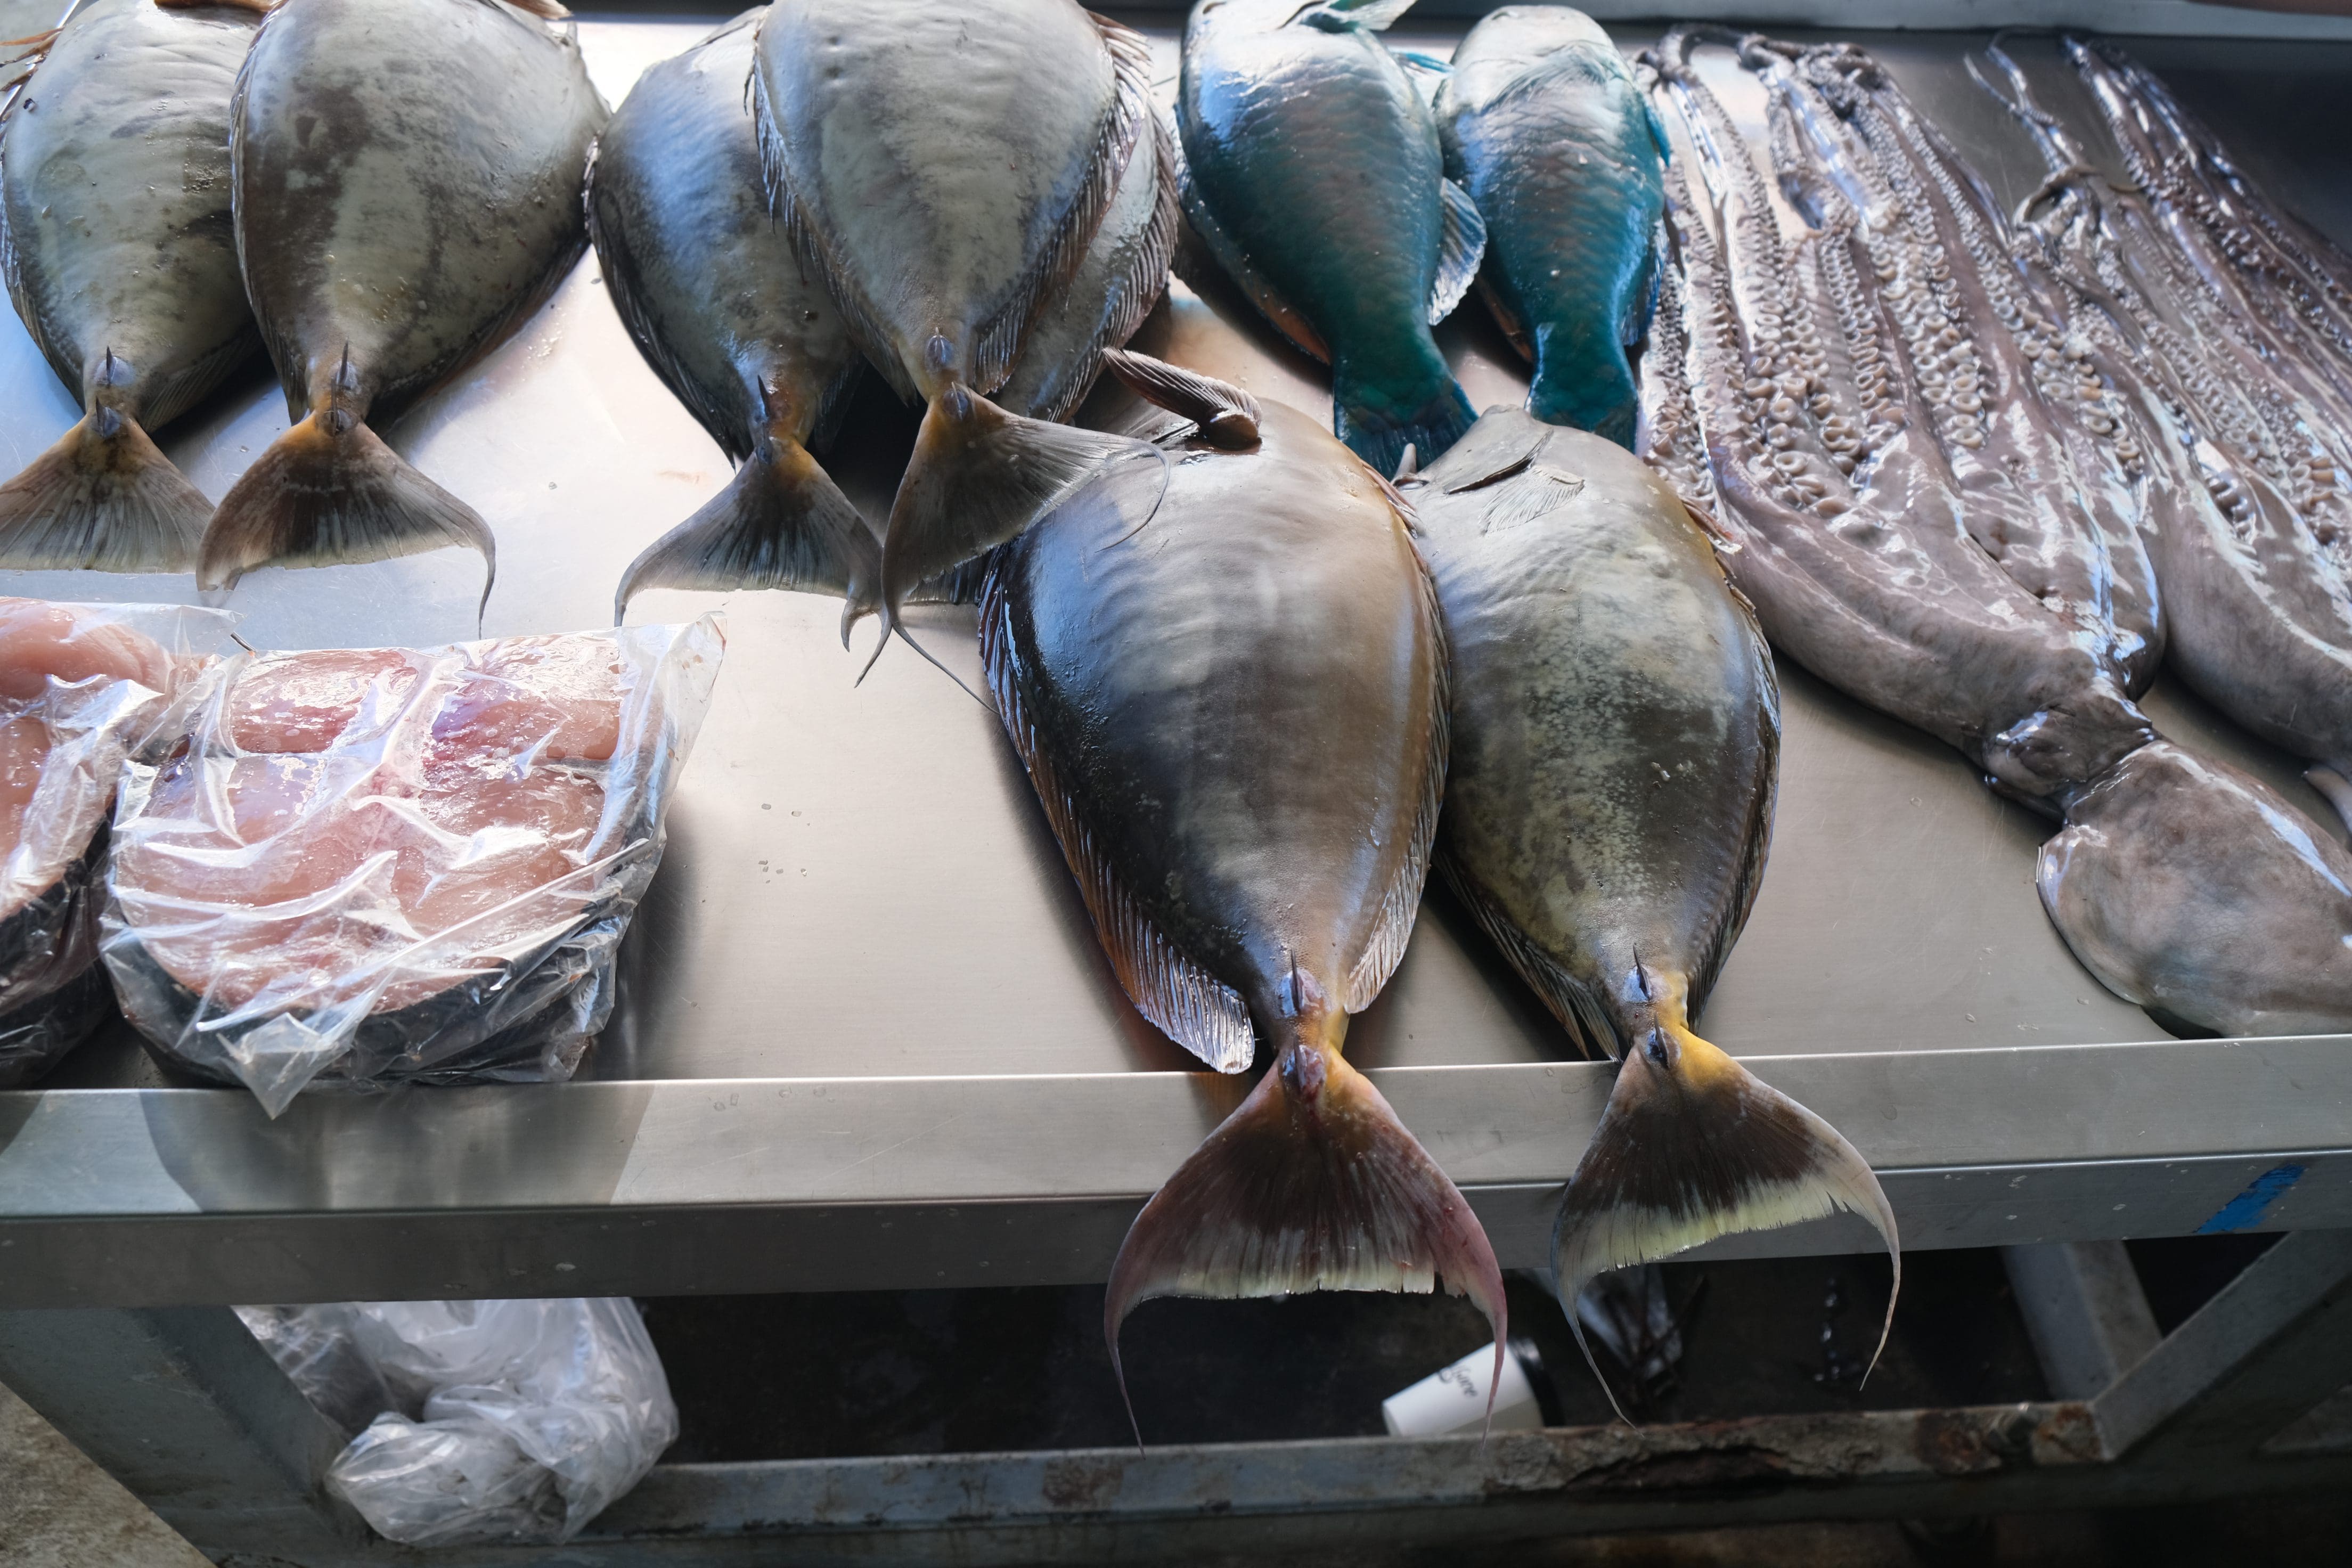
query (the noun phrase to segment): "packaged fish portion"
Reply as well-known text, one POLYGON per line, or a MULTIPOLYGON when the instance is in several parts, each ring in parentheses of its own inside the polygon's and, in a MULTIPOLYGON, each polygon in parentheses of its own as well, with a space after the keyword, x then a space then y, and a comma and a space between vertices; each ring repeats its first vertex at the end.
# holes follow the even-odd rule
POLYGON ((212 647, 236 619, 225 613, 182 606, 72 605, 0 597, 0 1088, 24 1083, 47 1071, 107 1016, 110 993, 98 956, 100 877, 108 838, 109 810, 124 759, 171 736, 181 700, 198 681, 212 647))
POLYGON ((184 741, 166 756, 129 768, 116 819, 101 945, 125 1013, 163 1058, 206 1077, 248 1087, 274 1117, 308 1084, 566 1080, 610 1013, 614 952, 661 855, 665 805, 706 709, 724 645, 719 622, 709 616, 691 625, 508 638, 434 649, 341 649, 239 657, 217 667, 191 703, 184 741))

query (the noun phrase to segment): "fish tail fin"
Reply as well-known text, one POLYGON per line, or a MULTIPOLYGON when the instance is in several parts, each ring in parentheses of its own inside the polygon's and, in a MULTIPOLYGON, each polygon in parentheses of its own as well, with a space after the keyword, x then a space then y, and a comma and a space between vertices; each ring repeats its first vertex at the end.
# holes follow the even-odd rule
POLYGON ((1335 432, 1340 439, 1380 475, 1394 473, 1407 447, 1413 447, 1423 467, 1436 458, 1465 434, 1477 416, 1462 387, 1442 367, 1434 380, 1419 376, 1401 393, 1384 378, 1354 375, 1344 362, 1334 362, 1335 432))
POLYGON ((877 656, 906 602, 919 585, 1012 539, 1125 456, 1145 455, 1166 466, 1165 455, 1145 442, 1018 416, 960 384, 931 398, 889 517, 881 553, 881 606, 886 627, 877 656))
POLYGON ((474 548, 486 561, 485 604, 495 578, 495 542, 488 526, 474 510, 394 452, 364 422, 342 408, 329 406, 302 418, 264 452, 224 497, 203 538, 198 564, 199 585, 210 589, 231 586, 248 571, 266 565, 316 565, 383 560, 451 545, 474 548))
MULTIPOLYGON (((1151 1198, 1129 1228, 1111 1273, 1105 1305, 1105 1333, 1125 1398, 1118 1341, 1122 1322, 1141 1301, 1167 1295, 1230 1299, 1285 1295, 1328 1289, 1429 1292, 1442 1280, 1452 1293, 1466 1294, 1486 1317, 1496 1338, 1497 1375, 1507 1326, 1503 1279, 1484 1229, 1460 1193, 1397 1118, 1377 1089, 1340 1057, 1335 1034, 1312 1015, 1252 1091, 1151 1198)), ((1344 1013, 1323 1014, 1344 1028, 1344 1013)))
POLYGON ((189 569, 213 509, 210 501, 168 460, 140 425, 119 410, 100 405, 77 423, 59 440, 0 489, 0 565, 20 569, 93 569, 116 572, 180 572, 189 569))
POLYGON ((1587 430, 1631 449, 1635 436, 1638 387, 1623 346, 1593 334, 1591 342, 1559 341, 1548 326, 1536 333, 1536 361, 1527 403, 1528 413, 1544 423, 1587 430))
POLYGON ((814 457, 796 440, 772 434, 740 468, 719 494, 644 551, 626 570, 615 592, 614 619, 620 625, 633 595, 648 587, 715 591, 785 588, 842 595, 854 614, 871 607, 879 583, 880 548, 863 518, 814 457))
POLYGON ((1900 1285, 1900 1253, 1895 1219, 1874 1173, 1851 1144, 1822 1118, 1755 1078, 1684 1024, 1683 988, 1676 983, 1657 998, 1654 1026, 1630 1042, 1599 1126, 1569 1184, 1554 1229, 1552 1260, 1559 1298, 1573 1322, 1576 1300, 1587 1281, 1611 1269, 1655 1261, 1726 1234, 1775 1228, 1844 1210, 1859 1215, 1880 1234, 1894 1263, 1894 1287, 1871 1366, 1884 1351, 1900 1285))

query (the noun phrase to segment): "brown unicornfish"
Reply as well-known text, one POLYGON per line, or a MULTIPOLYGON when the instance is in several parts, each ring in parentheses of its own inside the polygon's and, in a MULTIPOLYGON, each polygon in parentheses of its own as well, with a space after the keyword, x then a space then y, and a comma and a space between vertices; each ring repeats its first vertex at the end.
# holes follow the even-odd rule
POLYGON ((394 452, 372 427, 489 350, 551 293, 586 245, 580 195, 591 145, 606 115, 572 37, 538 18, 565 13, 543 1, 527 10, 491 0, 286 0, 265 18, 240 74, 231 127, 236 241, 247 291, 296 423, 240 477, 214 515, 198 560, 202 585, 225 587, 255 567, 377 560, 454 544, 476 547, 494 571, 494 540, 479 515, 394 452))
POLYGON ((1426 875, 1446 757, 1444 649, 1432 588, 1398 495, 1313 419, 1161 363, 1116 353, 1106 357, 1123 383, 1184 418, 1157 414, 1160 439, 1183 455, 1164 484, 1155 468, 1123 464, 1060 505, 994 557, 981 606, 982 655, 993 694, 1121 983, 1145 1017, 1221 1071, 1246 1070, 1262 1041, 1274 1062, 1242 1103, 1161 1187, 1132 1225, 1109 1279, 1104 1322, 1116 1370, 1120 1323, 1153 1296, 1255 1297, 1336 1289, 1466 1292, 1503 1342, 1507 1307, 1492 1247, 1463 1196, 1341 1051, 1350 1016, 1370 1004, 1404 952, 1426 875))
POLYGON ((614 114, 600 138, 586 195, 588 226, 615 307, 648 363, 740 467, 721 494, 640 553, 615 590, 616 624, 634 593, 648 588, 780 587, 843 594, 853 605, 869 601, 878 587, 879 551, 864 520, 808 449, 818 431, 835 422, 865 363, 822 283, 802 273, 787 239, 768 213, 758 142, 744 90, 763 7, 744 13, 680 55, 649 68, 614 114))
POLYGON ((1443 607, 1451 653, 1452 752, 1438 849, 1440 873, 1584 1052, 1621 1063, 1603 1117, 1570 1184, 1554 1229, 1553 1261, 1560 1300, 1581 1344, 1577 1294, 1598 1273, 1659 1258, 1729 1232, 1769 1228, 1848 1209, 1873 1224, 1899 1262, 1895 1218, 1870 1168, 1837 1131, 1694 1032, 1693 1022, 1744 922, 1761 879, 1769 841, 1780 745, 1778 691, 1770 655, 1751 609, 1727 584, 1708 533, 1650 468, 1609 440, 1498 407, 1430 468, 1404 481, 1443 607))
POLYGON ((257 23, 252 14, 219 5, 162 9, 152 0, 94 0, 46 41, 46 56, 0 114, 0 268, 20 318, 61 380, 79 393, 85 416, 0 490, 0 565, 178 573, 192 565, 213 505, 160 451, 149 435, 185 412, 260 347, 239 274, 230 220, 228 128, 233 85, 257 23))
MULTIPOLYGON (((1137 149, 1151 161, 1149 47, 1139 34, 1060 0, 775 0, 761 26, 751 89, 771 193, 806 266, 826 284, 872 363, 927 413, 884 534, 881 598, 886 634, 914 587, 1006 540, 1118 457, 1159 454, 1137 442, 1014 415, 989 400, 1011 377, 1039 316, 1077 273, 1137 149)), ((1146 244, 1129 252, 1139 289, 1166 268, 1165 248, 1146 244)))

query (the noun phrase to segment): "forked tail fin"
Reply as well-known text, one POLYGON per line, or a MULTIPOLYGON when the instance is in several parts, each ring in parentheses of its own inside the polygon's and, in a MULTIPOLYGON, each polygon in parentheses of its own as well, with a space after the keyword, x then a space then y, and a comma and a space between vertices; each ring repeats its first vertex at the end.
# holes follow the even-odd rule
POLYGON ((495 578, 495 542, 488 525, 472 510, 397 455, 365 423, 341 407, 329 406, 305 416, 268 448, 223 499, 204 536, 198 562, 198 585, 209 589, 231 586, 247 572, 264 565, 316 565, 383 560, 451 545, 473 547, 486 561, 485 605, 495 578))
POLYGON ((853 612, 872 605, 879 583, 880 548, 864 520, 815 459, 797 442, 772 437, 742 464, 720 494, 643 552, 625 573, 614 595, 614 623, 620 625, 635 592, 656 587, 719 591, 746 588, 795 589, 842 595, 853 612))
POLYGON ((1672 985, 1658 999, 1656 1023, 1645 1037, 1631 1042, 1601 1121, 1570 1184, 1555 1225, 1552 1260, 1559 1297, 1582 1347, 1574 1305, 1585 1282, 1608 1270, 1660 1259, 1722 1235, 1782 1226, 1843 1210, 1858 1214, 1880 1233, 1894 1262, 1894 1284, 1872 1367, 1884 1350, 1900 1286, 1900 1255, 1895 1219, 1873 1172, 1849 1142, 1822 1118, 1749 1075, 1738 1062, 1685 1027, 1681 987, 1672 985))
POLYGON ((881 572, 884 637, 877 646, 877 658, 898 622, 898 612, 919 585, 1014 537, 1125 456, 1140 455, 1166 466, 1166 456, 1147 443, 1013 415, 962 384, 954 384, 930 400, 885 532, 881 572))
POLYGON ((1133 1423, 1118 1350, 1120 1325, 1143 1300, 1168 1295, 1231 1299, 1293 1294, 1326 1289, 1430 1292, 1440 1280, 1481 1309, 1495 1331, 1496 1383, 1508 1324, 1502 1277, 1483 1227, 1457 1189, 1396 1117, 1379 1090, 1339 1055, 1334 1028, 1318 1029, 1314 1014, 1248 1096, 1151 1198, 1132 1225, 1112 1270, 1105 1305, 1105 1330, 1114 1370, 1133 1423))
POLYGON ((183 572, 192 567, 213 506, 165 458, 141 426, 115 408, 100 407, 85 416, 23 471, 0 488, 0 566, 22 569, 89 569, 132 573, 183 572))

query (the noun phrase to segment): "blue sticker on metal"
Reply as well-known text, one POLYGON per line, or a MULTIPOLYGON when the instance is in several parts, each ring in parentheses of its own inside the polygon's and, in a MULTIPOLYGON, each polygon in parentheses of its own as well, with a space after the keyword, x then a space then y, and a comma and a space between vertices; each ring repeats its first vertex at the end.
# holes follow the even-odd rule
POLYGON ((2305 1165, 2285 1163, 2264 1173, 2197 1229, 2199 1235, 2227 1234, 2245 1229, 2257 1223, 2269 1205, 2305 1174, 2305 1165))

